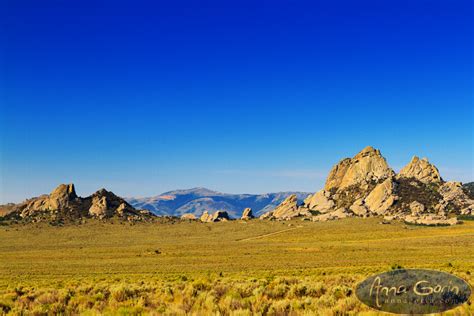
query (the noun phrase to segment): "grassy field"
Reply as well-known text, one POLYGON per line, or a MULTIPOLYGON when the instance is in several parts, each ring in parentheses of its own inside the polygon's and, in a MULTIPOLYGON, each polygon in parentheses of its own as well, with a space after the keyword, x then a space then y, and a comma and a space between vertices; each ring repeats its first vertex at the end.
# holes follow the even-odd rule
MULTIPOLYGON (((456 274, 474 285, 474 221, 451 227, 430 227, 408 226, 401 223, 386 225, 379 224, 380 219, 350 219, 321 223, 297 221, 285 222, 272 222, 257 220, 247 222, 237 221, 207 224, 195 222, 129 224, 125 223, 92 221, 76 226, 53 227, 47 224, 0 226, 0 309, 5 313, 62 314, 197 314, 223 314, 227 315, 270 314, 276 315, 295 314, 339 315, 352 314, 377 315, 358 302, 354 294, 354 285, 369 275, 398 267, 438 269, 456 274)), ((457 315, 474 315, 474 305, 465 305, 448 314, 457 315)))

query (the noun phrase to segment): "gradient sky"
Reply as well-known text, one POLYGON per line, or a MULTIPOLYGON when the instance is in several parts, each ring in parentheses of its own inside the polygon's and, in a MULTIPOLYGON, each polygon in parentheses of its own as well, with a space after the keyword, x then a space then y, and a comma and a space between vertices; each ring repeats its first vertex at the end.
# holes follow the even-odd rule
POLYGON ((79 195, 87 195, 103 186, 122 196, 150 196, 172 189, 202 186, 225 192, 254 193, 294 190, 314 191, 321 188, 332 165, 369 145, 378 148, 397 172, 414 155, 425 156, 437 165, 446 180, 474 181, 473 82, 473 0, 433 1, 412 0, 364 1, 83 1, 40 1, 2 0, 0 4, 0 179, 0 203, 15 202, 50 191, 58 184, 74 182, 79 195))

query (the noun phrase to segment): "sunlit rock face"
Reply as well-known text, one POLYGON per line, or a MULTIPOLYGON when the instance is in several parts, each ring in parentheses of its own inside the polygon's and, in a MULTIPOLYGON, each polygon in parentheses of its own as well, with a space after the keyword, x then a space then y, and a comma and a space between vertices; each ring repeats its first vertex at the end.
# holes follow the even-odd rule
POLYGON ((410 162, 399 172, 398 177, 409 178, 414 178, 424 183, 442 183, 443 181, 438 170, 434 165, 429 162, 427 158, 420 159, 415 155, 410 162))

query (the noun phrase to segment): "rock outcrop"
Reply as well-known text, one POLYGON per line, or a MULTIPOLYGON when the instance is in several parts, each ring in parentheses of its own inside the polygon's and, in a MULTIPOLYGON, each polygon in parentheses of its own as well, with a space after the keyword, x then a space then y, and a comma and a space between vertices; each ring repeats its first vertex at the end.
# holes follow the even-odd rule
POLYGON ((393 204, 395 200, 393 179, 395 175, 394 171, 389 167, 385 159, 378 150, 368 146, 352 158, 345 158, 332 168, 327 178, 324 189, 308 197, 304 202, 304 206, 310 211, 322 213, 330 213, 342 208, 349 210, 353 215, 362 216, 366 216, 370 213, 382 214, 393 204))
POLYGON ((458 224, 459 221, 454 217, 452 218, 448 218, 443 216, 428 214, 424 215, 408 215, 404 217, 403 218, 404 222, 410 224, 428 226, 448 226, 458 224))
POLYGON ((98 218, 102 219, 114 217, 118 217, 130 220, 140 220, 150 218, 154 216, 148 212, 140 212, 128 204, 125 200, 106 190, 102 189, 90 196, 85 198, 78 197, 73 184, 61 184, 48 195, 43 195, 39 197, 30 199, 20 204, 16 204, 8 215, 9 218, 30 221, 72 221, 85 218, 98 218))
POLYGON ((350 212, 345 208, 340 208, 334 211, 318 215, 312 217, 312 221, 321 222, 323 222, 331 220, 341 219, 346 218, 352 216, 352 213, 350 212))
POLYGON ((91 196, 92 199, 90 208, 89 209, 89 214, 94 217, 100 218, 100 219, 113 217, 114 215, 121 216, 138 215, 138 212, 130 205, 124 200, 113 193, 104 189, 100 189, 91 196))
POLYGON ((254 216, 252 212, 252 209, 250 208, 245 208, 242 214, 241 219, 242 220, 249 220, 254 218, 254 216))
POLYGON ((414 178, 424 183, 442 183, 443 181, 438 170, 434 165, 429 162, 427 158, 420 159, 416 156, 414 156, 408 165, 401 169, 398 175, 399 177, 410 178, 414 178))
POLYGON ((201 215, 200 220, 203 222, 214 222, 227 221, 231 219, 226 211, 217 211, 211 215, 206 211, 201 215))
POLYGON ((470 198, 468 189, 462 187, 460 183, 450 182, 444 183, 437 168, 426 159, 420 159, 415 156, 408 165, 404 167, 398 175, 390 168, 378 149, 368 146, 352 158, 346 158, 342 160, 332 168, 328 176, 323 190, 309 196, 305 199, 303 205, 299 205, 295 197, 290 197, 284 201, 272 211, 266 213, 260 218, 267 219, 285 220, 301 216, 317 221, 324 221, 354 216, 364 217, 375 216, 384 216, 386 222, 390 218, 421 225, 449 225, 457 223, 454 216, 459 215, 474 215, 474 201, 470 198))
POLYGON ((378 215, 384 215, 394 203, 397 199, 397 197, 394 193, 395 189, 395 184, 392 178, 389 178, 384 181, 376 186, 369 194, 364 201, 366 206, 369 211, 378 215))
POLYGON ((460 211, 461 215, 474 215, 474 199, 471 198, 469 194, 465 189, 460 182, 446 182, 439 188, 439 192, 443 198, 442 205, 444 201, 446 207, 450 206, 461 210, 460 211))
POLYGON ((325 190, 321 190, 313 195, 308 196, 304 201, 304 203, 307 207, 309 209, 316 210, 320 212, 321 213, 326 213, 334 210, 334 208, 336 204, 335 203, 331 198, 331 194, 329 191, 325 190))
POLYGON ((297 196, 293 194, 287 198, 278 206, 272 211, 268 212, 264 214, 259 218, 263 219, 267 219, 288 220, 296 217, 303 216, 308 216, 310 215, 309 211, 305 208, 299 206, 298 203, 297 196))
POLYGON ((394 171, 389 167, 385 159, 381 154, 380 151, 370 146, 368 146, 351 159, 348 158, 344 159, 332 169, 326 181, 325 190, 329 191, 333 189, 341 190, 352 185, 382 180, 395 175, 394 171))

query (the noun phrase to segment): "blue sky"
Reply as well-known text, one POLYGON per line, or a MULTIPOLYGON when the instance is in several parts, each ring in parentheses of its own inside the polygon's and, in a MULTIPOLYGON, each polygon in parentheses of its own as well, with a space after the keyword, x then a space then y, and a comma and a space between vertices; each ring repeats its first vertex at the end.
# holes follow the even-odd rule
POLYGON ((315 191, 321 187, 331 166, 344 157, 352 156, 368 144, 378 148, 397 171, 415 155, 428 157, 448 180, 474 181, 473 82, 473 13, 471 0, 437 1, 124 1, 11 1, 1 1, 0 82, 0 202, 17 201, 51 191, 58 183, 73 182, 79 194, 87 195, 103 186, 123 196, 150 196, 172 189, 202 186, 226 192, 251 193, 293 190, 315 191))

